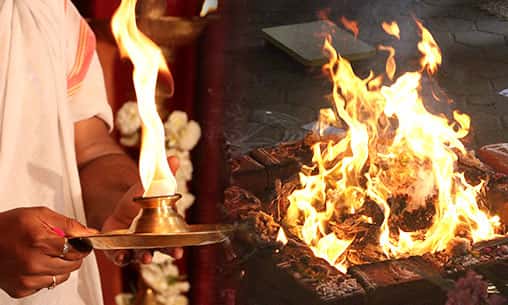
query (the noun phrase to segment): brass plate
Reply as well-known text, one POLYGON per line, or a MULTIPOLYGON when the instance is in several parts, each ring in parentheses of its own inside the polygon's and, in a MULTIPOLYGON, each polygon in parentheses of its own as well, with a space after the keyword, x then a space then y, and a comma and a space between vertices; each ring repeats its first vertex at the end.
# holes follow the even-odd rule
POLYGON ((114 231, 110 233, 88 236, 77 237, 69 239, 71 244, 80 243, 86 243, 95 249, 104 250, 139 249, 150 249, 167 248, 191 246, 200 246, 223 242, 228 239, 228 234, 233 232, 233 226, 227 225, 189 225, 189 231, 185 232, 161 234, 162 233, 129 233, 125 230, 114 231))

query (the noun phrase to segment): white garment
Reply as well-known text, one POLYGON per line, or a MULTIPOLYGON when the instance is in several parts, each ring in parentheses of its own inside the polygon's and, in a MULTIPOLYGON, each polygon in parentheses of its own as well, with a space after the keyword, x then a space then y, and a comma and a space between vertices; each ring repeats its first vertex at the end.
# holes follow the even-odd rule
MULTIPOLYGON (((69 0, 0 0, 0 211, 29 206, 46 206, 60 213, 86 224, 75 154, 73 124, 82 119, 98 116, 112 126, 112 114, 107 102, 101 68, 95 50, 95 39, 92 32, 69 0)), ((89 256, 80 270, 72 274, 69 280, 50 291, 45 289, 34 295, 23 299, 12 299, 0 289, 0 305, 102 305, 99 274, 94 256, 89 256)))

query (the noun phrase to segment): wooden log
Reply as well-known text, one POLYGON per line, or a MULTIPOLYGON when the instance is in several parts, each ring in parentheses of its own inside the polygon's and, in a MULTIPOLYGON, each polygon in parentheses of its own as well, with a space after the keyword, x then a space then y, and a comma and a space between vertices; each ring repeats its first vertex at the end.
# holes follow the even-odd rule
POLYGON ((263 194, 268 187, 268 173, 265 167, 257 161, 248 155, 244 155, 240 157, 232 160, 230 160, 230 185, 238 186, 244 188, 257 195, 263 194))
POLYGON ((291 177, 299 172, 301 165, 295 157, 291 156, 279 154, 281 149, 271 149, 260 148, 253 150, 250 154, 253 158, 265 167, 267 171, 268 181, 268 188, 272 190, 275 186, 275 181, 278 179, 284 181, 291 177))
POLYGON ((433 265, 419 257, 412 257, 407 259, 395 260, 381 262, 365 265, 356 266, 349 269, 349 273, 358 280, 366 291, 369 305, 400 305, 435 304, 442 302, 444 295, 436 285, 428 279, 433 275, 439 276, 439 270, 433 265))
POLYGON ((508 174, 508 143, 499 143, 497 144, 492 144, 484 146, 478 150, 478 155, 481 160, 486 163, 493 168, 497 172, 508 174))

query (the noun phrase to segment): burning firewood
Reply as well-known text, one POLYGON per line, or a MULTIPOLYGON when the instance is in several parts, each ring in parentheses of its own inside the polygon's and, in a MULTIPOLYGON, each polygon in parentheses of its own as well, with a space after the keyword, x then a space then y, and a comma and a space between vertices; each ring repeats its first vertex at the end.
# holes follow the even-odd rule
MULTIPOLYGON (((365 80, 356 75, 350 63, 334 50, 328 38, 323 46, 331 59, 322 69, 329 74, 333 85, 332 95, 335 118, 347 127, 343 135, 324 137, 320 134, 309 136, 300 143, 284 144, 274 148, 259 148, 242 158, 249 178, 238 185, 246 187, 261 185, 263 191, 253 190, 261 200, 232 200, 238 204, 249 204, 249 208, 233 207, 232 213, 249 223, 255 238, 251 238, 252 247, 274 252, 256 262, 252 268, 268 263, 270 272, 256 271, 269 279, 278 275, 296 285, 308 288, 316 295, 318 288, 314 283, 322 276, 337 275, 336 281, 353 276, 361 285, 357 295, 368 294, 370 304, 382 304, 394 294, 405 295, 407 299, 417 296, 426 297, 426 292, 440 285, 443 276, 458 273, 481 264, 508 259, 499 245, 475 251, 473 243, 493 239, 506 232, 501 219, 508 220, 508 166, 508 146, 492 146, 480 150, 480 157, 487 165, 466 149, 463 141, 469 133, 470 117, 456 111, 451 119, 427 111, 422 98, 422 79, 434 75, 442 59, 438 45, 421 22, 416 21, 421 39, 417 47, 422 55, 419 70, 405 73, 388 84, 381 76, 369 75, 365 80), (286 233, 283 244, 277 246, 277 236, 286 233), (499 211, 506 213, 502 219, 495 214, 499 211)), ((396 74, 393 60, 389 60, 386 67, 391 81, 396 74)), ((241 164, 234 172, 239 177, 243 173, 241 164)))

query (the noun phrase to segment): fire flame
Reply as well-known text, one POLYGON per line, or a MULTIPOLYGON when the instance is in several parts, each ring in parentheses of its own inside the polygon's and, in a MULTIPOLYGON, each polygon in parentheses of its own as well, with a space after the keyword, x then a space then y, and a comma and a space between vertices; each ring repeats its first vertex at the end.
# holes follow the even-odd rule
POLYGON ((389 79, 393 80, 396 71, 395 50, 393 47, 380 45, 379 47, 378 45, 378 49, 383 51, 387 51, 389 54, 386 65, 386 73, 389 79))
POLYGON ((420 31, 422 39, 418 44, 418 48, 422 55, 420 63, 423 69, 426 69, 429 74, 433 74, 437 72, 438 68, 442 62, 442 56, 439 47, 430 33, 422 24, 420 21, 416 20, 415 21, 420 31))
POLYGON ((167 76, 171 83, 171 89, 173 89, 173 83, 170 71, 166 63, 162 52, 158 46, 146 36, 138 30, 136 23, 135 10, 137 0, 123 0, 112 18, 112 30, 123 57, 130 58, 134 66, 133 78, 138 104, 139 113, 143 124, 139 171, 145 192, 143 196, 148 197, 154 196, 173 195, 176 191, 176 181, 168 164, 165 149, 164 127, 156 109, 155 96, 156 85, 159 71, 167 76))
POLYGON ((202 6, 201 12, 200 13, 200 17, 204 17, 210 13, 216 11, 218 8, 218 1, 216 0, 205 0, 205 1, 202 6))
POLYGON ((353 33, 355 38, 357 38, 359 34, 359 27, 357 22, 352 20, 347 19, 346 17, 342 16, 341 18, 341 22, 344 26, 347 29, 353 33))
MULTIPOLYGON (((357 234, 334 230, 333 225, 354 217, 362 223, 372 225, 375 221, 371 217, 355 215, 368 202, 375 205, 384 217, 377 225, 377 246, 387 258, 398 258, 445 250, 450 241, 459 234, 475 242, 496 237, 500 224, 498 216, 490 216, 480 208, 477 199, 484 183, 472 186, 457 169, 458 156, 466 154, 466 149, 460 140, 468 134, 471 120, 467 115, 455 112, 451 122, 446 117, 433 115, 426 110, 421 95, 421 82, 424 72, 435 73, 442 59, 439 48, 428 31, 417 21, 422 39, 418 46, 422 54, 421 71, 405 73, 388 85, 383 85, 382 77, 371 74, 365 80, 356 76, 349 62, 338 54, 333 47, 329 37, 325 40, 324 49, 329 56, 329 62, 323 68, 330 76, 333 84, 333 105, 339 119, 348 126, 345 137, 338 142, 318 143, 313 146, 313 167, 303 168, 299 176, 301 187, 293 192, 289 197, 290 204, 284 221, 313 251, 316 256, 323 258, 340 270, 345 271, 351 264, 348 260, 349 251, 354 245, 357 234), (399 195, 408 196, 406 211, 414 211, 429 204, 433 205, 434 213, 430 224, 425 228, 407 232, 391 223, 392 207, 391 200, 399 195)), ((391 68, 394 49, 390 48, 390 56, 387 62, 387 72, 392 79, 395 69, 395 63, 391 68)))
POLYGON ((387 22, 382 22, 382 27, 385 32, 390 35, 395 37, 400 40, 400 29, 397 22, 393 21, 389 23, 387 22))
POLYGON ((280 242, 282 245, 286 245, 288 242, 288 240, 284 231, 282 227, 281 227, 278 232, 277 236, 276 241, 280 242))

